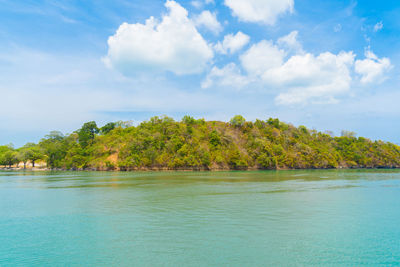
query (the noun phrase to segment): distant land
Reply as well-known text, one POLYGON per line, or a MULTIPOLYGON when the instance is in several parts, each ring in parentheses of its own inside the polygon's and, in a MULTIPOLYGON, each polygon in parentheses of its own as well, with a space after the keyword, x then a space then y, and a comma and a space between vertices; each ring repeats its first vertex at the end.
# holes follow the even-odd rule
POLYGON ((377 141, 355 136, 353 132, 343 131, 341 137, 336 137, 331 133, 307 129, 304 125, 297 127, 272 118, 265 120, 247 121, 239 114, 228 122, 214 121, 207 121, 186 116, 179 122, 167 116, 154 117, 135 126, 128 122, 111 122, 99 128, 94 121, 85 123, 79 130, 67 135, 54 131, 44 137, 38 144, 28 143, 23 147, 16 149, 9 145, 0 146, 0 165, 6 168, 24 168, 72 170, 130 171, 139 170, 239 170, 272 169, 322 169, 345 168, 400 168, 400 146, 389 142, 377 141))

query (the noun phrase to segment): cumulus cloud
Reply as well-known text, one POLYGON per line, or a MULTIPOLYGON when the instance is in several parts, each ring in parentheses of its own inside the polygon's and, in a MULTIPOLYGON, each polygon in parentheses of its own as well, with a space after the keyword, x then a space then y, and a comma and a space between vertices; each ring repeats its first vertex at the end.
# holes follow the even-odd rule
POLYGON ((215 34, 219 34, 223 29, 222 25, 221 25, 217 19, 216 14, 209 11, 203 11, 203 12, 194 18, 194 22, 197 27, 203 27, 209 30, 215 34))
POLYGON ((240 88, 250 83, 250 79, 247 77, 241 74, 241 72, 235 63, 230 63, 223 67, 224 68, 219 68, 215 66, 212 68, 211 72, 207 75, 206 79, 202 83, 202 88, 208 88, 215 84, 224 87, 229 87, 240 88))
POLYGON ((254 45, 240 57, 241 61, 243 67, 250 76, 258 76, 260 80, 266 87, 279 89, 285 91, 276 98, 277 103, 282 104, 292 104, 306 102, 315 98, 319 98, 332 99, 334 95, 345 91, 349 89, 351 81, 350 68, 354 61, 354 56, 351 52, 347 53, 343 52, 337 55, 328 52, 315 56, 309 53, 303 53, 301 46, 296 40, 297 32, 292 33, 279 39, 276 45, 269 41, 262 41, 254 45), (279 47, 279 44, 284 45, 289 49, 295 49, 302 54, 296 54, 292 56, 286 61, 284 59, 288 51, 279 47))
POLYGON ((386 72, 392 67, 388 58, 379 58, 368 49, 364 59, 355 60, 356 55, 352 52, 343 51, 337 54, 326 52, 317 55, 304 51, 297 39, 298 32, 294 31, 289 34, 280 38, 275 42, 263 40, 253 45, 239 57, 241 65, 229 64, 222 68, 213 68, 203 83, 204 88, 215 86, 233 86, 237 87, 257 84, 269 91, 280 91, 275 99, 276 104, 286 105, 312 103, 331 103, 337 101, 337 97, 349 92, 353 83, 357 82, 354 73, 359 74, 361 84, 384 81, 386 72))
POLYGON ((250 40, 249 36, 239 31, 235 34, 237 35, 229 34, 224 37, 223 43, 219 42, 215 45, 215 50, 220 53, 225 54, 231 54, 235 53, 241 49, 246 45, 248 44, 250 40))
POLYGON ((208 88, 214 85, 223 87, 230 86, 237 88, 239 88, 249 84, 250 82, 259 80, 260 78, 267 70, 279 67, 283 64, 285 53, 284 51, 269 41, 264 40, 253 45, 244 53, 240 57, 241 66, 247 74, 242 74, 241 70, 237 65, 232 63, 228 64, 222 68, 214 67, 208 75, 202 85, 203 88, 208 88))
POLYGON ((365 59, 361 60, 357 60, 355 63, 355 72, 361 75, 361 83, 365 84, 375 82, 380 83, 386 78, 384 74, 392 68, 391 61, 387 58, 379 58, 368 48, 365 53, 365 59))
MULTIPOLYGON (((310 103, 333 102, 340 96, 348 93, 353 82, 364 84, 384 81, 386 72, 392 67, 389 58, 379 58, 368 49, 365 54, 365 58, 356 60, 356 55, 350 52, 312 54, 304 50, 298 39, 298 31, 293 31, 275 41, 263 40, 253 44, 239 56, 239 63, 229 63, 221 67, 213 66, 201 84, 201 88, 210 88, 214 86, 237 88, 246 87, 250 84, 273 92, 280 91, 275 99, 276 103, 285 105, 310 103), (360 80, 356 79, 359 74, 360 80)), ((122 24, 114 35, 108 39, 109 49, 108 54, 104 59, 106 64, 125 74, 147 71, 168 71, 179 75, 199 73, 205 70, 214 57, 213 50, 222 54, 234 54, 244 48, 250 41, 250 37, 240 31, 235 34, 227 34, 223 40, 212 46, 206 42, 198 31, 196 27, 204 27, 217 34, 222 31, 222 27, 216 18, 216 14, 209 11, 204 11, 193 19, 189 19, 187 10, 174 1, 168 0, 165 5, 169 12, 162 17, 159 21, 151 17, 143 24, 122 24)), ((225 0, 225 4, 231 8, 234 14, 242 20, 255 21, 272 24, 279 14, 293 10, 293 1, 253 0, 244 1, 234 0, 225 0)))
POLYGON ((270 41, 263 40, 263 41, 253 45, 242 55, 241 54, 240 60, 242 65, 249 75, 261 75, 267 71, 267 70, 281 66, 283 62, 285 54, 285 51, 281 49, 275 45, 270 41))
POLYGON ((328 52, 316 56, 309 53, 302 55, 297 55, 293 56, 279 68, 272 69, 267 71, 263 74, 262 78, 265 83, 274 85, 280 88, 286 89, 285 92, 279 94, 276 99, 277 104, 291 104, 304 103, 309 101, 320 102, 331 102, 335 100, 335 96, 349 90, 352 81, 351 74, 351 67, 354 61, 354 54, 351 52, 342 52, 336 55, 328 52))
POLYGON ((174 1, 167 1, 165 5, 169 12, 159 21, 151 17, 143 24, 138 23, 134 24, 123 23, 119 28, 115 34, 108 39, 108 44, 109 48, 107 56, 103 59, 107 66, 112 67, 127 75, 142 71, 169 71, 179 75, 199 73, 203 71, 209 62, 213 57, 213 50, 203 38, 197 30, 193 22, 189 19, 187 10, 174 1))
POLYGON ((241 20, 247 22, 255 22, 272 25, 276 22, 278 16, 284 13, 292 13, 294 8, 294 0, 225 0, 225 5, 229 7, 232 11, 233 15, 237 17, 241 20))
POLYGON ((304 53, 301 43, 297 40, 298 35, 298 31, 293 31, 287 35, 282 37, 278 39, 277 44, 281 47, 285 49, 290 52, 302 54, 304 53))

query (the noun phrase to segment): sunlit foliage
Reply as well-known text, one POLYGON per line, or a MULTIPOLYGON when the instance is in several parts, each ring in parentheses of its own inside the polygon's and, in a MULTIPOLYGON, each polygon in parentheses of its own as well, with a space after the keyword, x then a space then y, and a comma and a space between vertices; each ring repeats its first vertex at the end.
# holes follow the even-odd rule
POLYGON ((334 137, 332 132, 323 133, 301 126, 297 127, 272 118, 265 120, 247 121, 238 114, 229 123, 217 121, 207 121, 186 116, 179 122, 169 117, 154 117, 135 126, 130 122, 121 122, 109 123, 99 129, 94 121, 86 123, 78 131, 65 136, 59 132, 52 132, 46 136, 37 144, 30 143, 19 149, 8 146, 0 146, 0 164, 6 166, 16 165, 19 161, 25 163, 45 160, 49 168, 72 169, 115 170, 176 169, 204 170, 215 169, 292 169, 315 168, 353 168, 400 167, 400 146, 391 143, 371 140, 361 137, 356 137, 355 133, 344 131, 341 137, 334 137))

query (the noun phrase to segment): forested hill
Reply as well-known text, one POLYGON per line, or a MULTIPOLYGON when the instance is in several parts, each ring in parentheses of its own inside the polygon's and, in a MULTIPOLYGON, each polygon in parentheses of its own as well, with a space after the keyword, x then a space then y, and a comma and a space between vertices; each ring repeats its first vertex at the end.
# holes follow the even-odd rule
POLYGON ((46 136, 37 144, 29 143, 18 149, 14 149, 10 146, 0 146, 0 165, 9 166, 30 162, 45 161, 48 168, 71 169, 121 170, 170 169, 208 170, 227 169, 293 169, 316 168, 371 168, 382 167, 389 168, 400 167, 400 146, 391 143, 371 140, 361 137, 356 138, 352 132, 344 132, 341 137, 336 137, 301 126, 297 127, 281 122, 277 119, 259 120, 248 122, 241 116, 235 116, 229 123, 217 121, 207 121, 186 116, 179 122, 167 117, 154 117, 135 127, 125 122, 109 123, 99 129, 94 121, 85 123, 82 128, 67 136, 59 132, 52 132, 46 136))

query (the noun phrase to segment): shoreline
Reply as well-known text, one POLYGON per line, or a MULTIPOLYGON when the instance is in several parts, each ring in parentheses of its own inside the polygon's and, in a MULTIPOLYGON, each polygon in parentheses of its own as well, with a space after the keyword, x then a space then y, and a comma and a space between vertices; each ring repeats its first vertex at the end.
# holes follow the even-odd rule
POLYGON ((275 169, 257 168, 244 168, 240 169, 222 168, 178 168, 174 169, 168 168, 141 168, 125 170, 117 169, 110 170, 104 169, 89 168, 81 169, 65 169, 57 168, 53 169, 47 168, 18 168, 14 167, 0 168, 0 171, 34 171, 32 172, 41 171, 46 171, 79 172, 209 172, 238 171, 244 172, 247 171, 277 171, 300 170, 356 170, 381 169, 385 170, 396 169, 400 169, 400 166, 383 166, 363 167, 359 166, 355 167, 346 167, 342 166, 335 168, 279 168, 275 169))

